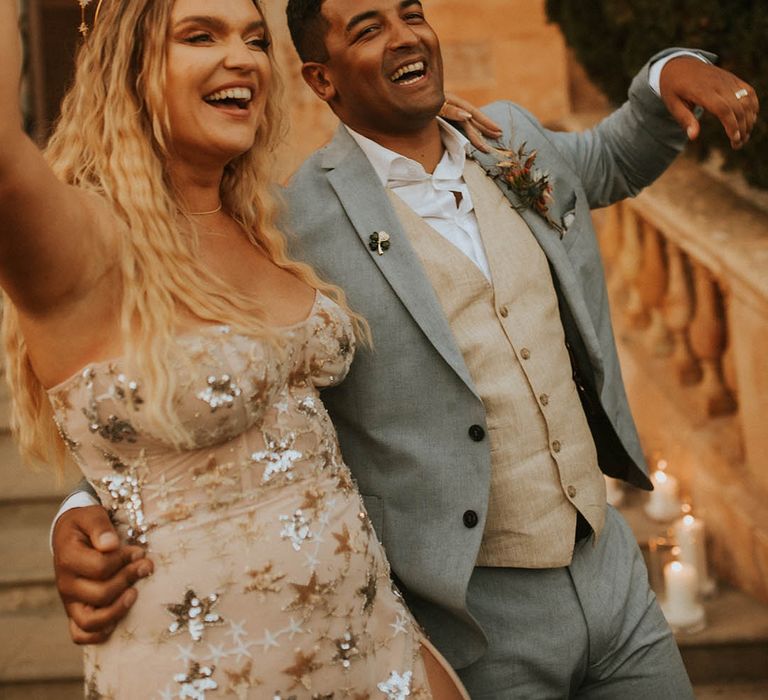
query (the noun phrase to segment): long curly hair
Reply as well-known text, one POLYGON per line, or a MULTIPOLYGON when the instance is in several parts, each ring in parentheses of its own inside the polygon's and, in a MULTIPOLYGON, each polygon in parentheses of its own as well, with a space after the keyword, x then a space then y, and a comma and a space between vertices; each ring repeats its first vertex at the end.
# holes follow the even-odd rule
MULTIPOLYGON (((167 33, 174 3, 166 0, 104 0, 96 26, 78 51, 74 82, 63 101, 60 117, 44 154, 56 175, 64 182, 97 194, 112 206, 120 232, 117 245, 121 299, 120 318, 126 366, 142 380, 145 412, 155 425, 167 425, 167 438, 179 447, 188 446, 190 438, 176 415, 173 399, 175 384, 168 357, 181 314, 206 323, 225 323, 242 332, 280 346, 279 332, 265 323, 264 304, 237 292, 200 264, 196 233, 179 224, 179 204, 166 172, 171 127, 164 101, 167 33)), ((283 134, 282 85, 272 51, 268 50, 273 77, 263 120, 251 149, 228 163, 219 189, 224 208, 274 262, 348 308, 342 290, 321 281, 308 265, 289 259, 284 237, 275 224, 280 202, 270 178, 276 146, 283 134)), ((7 364, 6 372, 13 394, 12 426, 24 455, 61 466, 65 450, 45 389, 35 375, 19 328, 18 313, 6 295, 2 328, 7 364)), ((363 319, 352 313, 358 338, 366 340, 369 332, 363 319)), ((253 4, 264 14, 257 0, 253 4)))

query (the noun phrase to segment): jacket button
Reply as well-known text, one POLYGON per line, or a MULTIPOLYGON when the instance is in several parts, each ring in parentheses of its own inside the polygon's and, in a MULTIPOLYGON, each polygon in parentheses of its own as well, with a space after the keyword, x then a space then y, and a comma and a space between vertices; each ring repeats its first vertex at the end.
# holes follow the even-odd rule
POLYGON ((522 348, 520 352, 520 355, 523 360, 527 360, 531 358, 531 353, 529 349, 527 348, 522 348))
POLYGON ((562 447, 561 442, 555 439, 552 443, 552 449, 555 453, 559 453, 561 451, 562 447))
POLYGON ((470 437, 473 441, 478 442, 482 441, 485 436, 485 431, 482 426, 474 424, 470 427, 468 431, 470 437))
POLYGON ((573 485, 569 485, 566 490, 567 494, 569 498, 575 498, 576 494, 577 494, 577 490, 573 485))
POLYGON ((505 305, 500 308, 500 314, 503 318, 507 318, 509 315, 509 310, 508 306, 505 305))
POLYGON ((479 521, 477 513, 473 510, 467 510, 463 515, 463 522, 466 527, 470 529, 476 527, 479 521))

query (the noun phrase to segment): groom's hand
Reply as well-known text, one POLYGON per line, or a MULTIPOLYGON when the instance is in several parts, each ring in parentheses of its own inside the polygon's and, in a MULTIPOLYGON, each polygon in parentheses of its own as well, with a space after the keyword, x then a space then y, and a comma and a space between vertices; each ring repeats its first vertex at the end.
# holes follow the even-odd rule
POLYGON ((741 149, 748 141, 759 112, 759 102, 754 89, 734 74, 691 56, 680 56, 669 61, 664 67, 660 76, 660 87, 661 97, 671 114, 686 132, 690 140, 696 139, 701 130, 693 111, 698 105, 719 119, 734 149, 741 149))
POLYGON ((71 639, 78 644, 91 644, 100 643, 108 639, 120 619, 125 616, 137 598, 137 591, 132 586, 137 580, 151 574, 153 566, 141 547, 121 545, 105 509, 100 506, 73 508, 64 513, 56 523, 52 538, 56 584, 69 619, 71 639))

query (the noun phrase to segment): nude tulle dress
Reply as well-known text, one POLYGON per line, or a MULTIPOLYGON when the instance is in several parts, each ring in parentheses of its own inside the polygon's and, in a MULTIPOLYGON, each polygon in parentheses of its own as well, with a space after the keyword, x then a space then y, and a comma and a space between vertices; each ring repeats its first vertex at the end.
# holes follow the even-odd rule
POLYGON ((189 449, 176 450, 146 416, 142 380, 124 373, 120 360, 94 363, 49 391, 59 428, 74 457, 110 512, 124 541, 144 542, 156 566, 153 576, 138 583, 138 600, 106 644, 86 648, 86 698, 215 700, 219 698, 417 700, 431 698, 420 653, 422 634, 391 584, 388 564, 339 449, 335 431, 319 397, 319 389, 342 381, 355 352, 350 320, 334 302, 318 293, 308 319, 282 330, 283 350, 217 325, 178 337, 177 411, 192 438, 189 449))

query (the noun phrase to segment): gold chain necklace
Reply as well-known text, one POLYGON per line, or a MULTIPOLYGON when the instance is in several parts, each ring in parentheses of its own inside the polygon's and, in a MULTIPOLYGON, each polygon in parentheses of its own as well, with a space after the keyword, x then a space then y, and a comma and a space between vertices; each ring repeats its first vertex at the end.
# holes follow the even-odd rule
POLYGON ((214 209, 209 211, 195 212, 184 212, 189 216, 204 216, 211 215, 217 213, 222 210, 223 205, 221 201, 218 206, 214 209))

